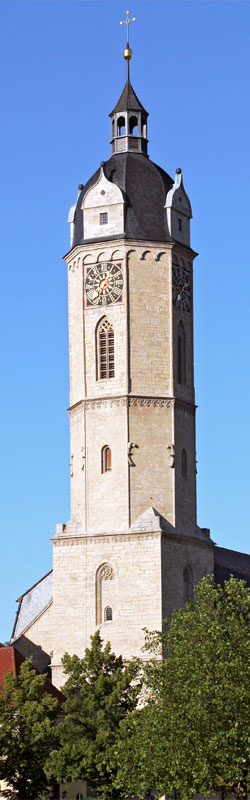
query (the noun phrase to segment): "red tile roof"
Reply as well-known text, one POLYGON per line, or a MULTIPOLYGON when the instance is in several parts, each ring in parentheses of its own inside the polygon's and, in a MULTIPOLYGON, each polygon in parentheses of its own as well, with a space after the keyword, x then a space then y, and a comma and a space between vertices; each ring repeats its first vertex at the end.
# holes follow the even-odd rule
POLYGON ((4 683, 5 676, 7 672, 11 670, 16 677, 16 671, 14 647, 7 647, 1 646, 0 651, 0 685, 2 686, 4 683))
MULTIPOLYGON (((4 685, 5 676, 7 672, 11 670, 16 678, 19 673, 21 664, 26 660, 24 656, 18 651, 14 645, 10 646, 5 646, 0 644, 0 686, 4 685)), ((47 677, 45 683, 45 688, 48 693, 58 700, 59 704, 63 703, 65 699, 64 695, 50 682, 47 677)), ((36 673, 39 674, 38 670, 34 668, 36 673)))

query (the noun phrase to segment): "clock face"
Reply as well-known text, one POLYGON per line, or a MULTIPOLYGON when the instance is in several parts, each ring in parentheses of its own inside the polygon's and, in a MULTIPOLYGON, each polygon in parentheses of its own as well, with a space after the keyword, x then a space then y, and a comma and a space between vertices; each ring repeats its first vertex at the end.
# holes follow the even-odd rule
POLYGON ((124 284, 121 263, 108 262, 100 263, 95 266, 88 268, 86 274, 85 286, 86 296, 86 302, 87 306, 106 306, 117 302, 121 302, 122 298, 123 282, 124 284))
POLYGON ((189 272, 185 268, 174 266, 173 269, 173 304, 179 309, 184 312, 189 313, 191 308, 191 277, 189 272))

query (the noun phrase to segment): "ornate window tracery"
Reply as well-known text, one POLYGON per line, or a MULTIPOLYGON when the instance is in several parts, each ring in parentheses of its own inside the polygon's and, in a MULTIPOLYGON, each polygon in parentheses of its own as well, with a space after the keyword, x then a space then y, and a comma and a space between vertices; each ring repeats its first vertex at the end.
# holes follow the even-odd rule
POLYGON ((103 563, 98 569, 96 573, 96 624, 100 624, 105 621, 110 621, 113 619, 114 595, 114 581, 115 575, 112 566, 107 563, 103 563))
POLYGON ((100 380, 114 377, 115 373, 114 354, 114 331, 111 323, 107 318, 103 318, 99 324, 97 330, 97 379, 100 380))

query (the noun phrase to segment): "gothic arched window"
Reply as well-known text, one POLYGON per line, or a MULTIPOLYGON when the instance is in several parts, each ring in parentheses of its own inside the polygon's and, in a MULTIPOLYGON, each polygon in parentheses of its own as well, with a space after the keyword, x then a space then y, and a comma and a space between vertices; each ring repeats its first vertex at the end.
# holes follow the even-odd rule
POLYGON ((182 452, 182 462, 181 467, 182 473, 182 477, 187 478, 187 453, 185 449, 183 449, 182 452))
POLYGON ((113 569, 109 563, 103 563, 98 569, 96 573, 96 624, 100 624, 105 621, 109 621, 113 619, 114 595, 114 579, 115 577, 113 569))
POLYGON ((108 445, 106 445, 102 448, 101 457, 101 469, 102 473, 106 472, 111 471, 112 466, 111 465, 111 450, 108 445))
POLYGON ((183 573, 184 595, 184 604, 192 598, 193 592, 193 574, 191 566, 187 564, 184 569, 183 573))
POLYGON ((186 382, 186 339, 184 326, 181 320, 177 328, 177 380, 178 384, 184 385, 186 382))
POLYGON ((105 317, 99 324, 97 330, 97 379, 113 378, 115 374, 114 361, 114 331, 111 322, 105 317))

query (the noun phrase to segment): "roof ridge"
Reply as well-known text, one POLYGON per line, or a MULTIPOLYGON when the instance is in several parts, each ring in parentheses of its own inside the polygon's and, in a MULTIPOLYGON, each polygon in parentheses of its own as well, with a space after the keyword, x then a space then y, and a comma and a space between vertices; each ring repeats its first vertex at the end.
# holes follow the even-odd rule
POLYGON ((15 601, 19 603, 23 598, 23 597, 31 591, 49 575, 53 572, 53 568, 50 570, 43 576, 30 587, 15 601))

